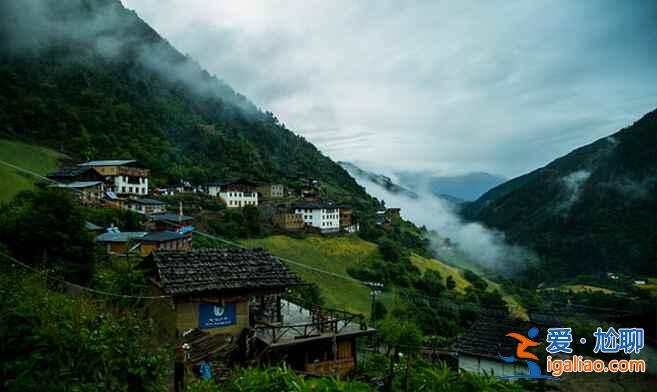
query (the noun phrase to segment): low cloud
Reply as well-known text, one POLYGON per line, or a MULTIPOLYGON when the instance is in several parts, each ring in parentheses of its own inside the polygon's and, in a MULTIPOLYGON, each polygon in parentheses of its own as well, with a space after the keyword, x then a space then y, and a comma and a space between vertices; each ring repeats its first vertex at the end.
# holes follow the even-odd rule
POLYGON ((82 47, 90 47, 107 61, 135 63, 157 73, 162 78, 181 85, 199 95, 222 99, 232 103, 248 115, 258 113, 257 107, 221 80, 204 70, 200 64, 190 57, 179 52, 165 40, 160 40, 156 33, 117 1, 100 1, 94 4, 92 12, 75 1, 63 2, 32 0, 25 0, 20 2, 4 2, 0 4, 0 10, 12 23, 1 27, 0 34, 6 39, 6 44, 14 53, 27 53, 43 50, 63 43, 72 49, 67 57, 57 57, 72 62, 79 61, 87 54, 83 51, 77 53, 78 44, 82 47))
POLYGON ((466 222, 461 219, 454 204, 431 195, 426 188, 418 188, 418 198, 416 199, 390 193, 383 187, 370 181, 365 177, 360 176, 350 171, 360 185, 364 186, 368 193, 380 200, 384 200, 387 207, 400 207, 402 216, 420 226, 424 226, 437 233, 430 238, 437 255, 443 255, 450 254, 455 248, 471 262, 503 274, 511 275, 529 259, 534 257, 532 253, 525 248, 508 244, 505 239, 503 233, 487 228, 479 223, 473 222, 466 222))
POLYGON ((592 172, 585 170, 579 170, 562 177, 560 181, 563 187, 563 197, 557 207, 557 211, 564 213, 567 213, 579 198, 583 186, 590 176, 592 172))

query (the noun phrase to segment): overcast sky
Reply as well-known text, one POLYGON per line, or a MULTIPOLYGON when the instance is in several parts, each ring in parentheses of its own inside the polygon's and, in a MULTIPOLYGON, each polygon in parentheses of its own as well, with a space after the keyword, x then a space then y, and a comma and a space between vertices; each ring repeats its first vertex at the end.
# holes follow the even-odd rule
POLYGON ((568 151, 627 126, 657 105, 657 1, 477 1, 373 1, 122 0, 182 52, 189 54, 206 68, 264 109, 272 111, 292 130, 301 134, 335 160, 363 161, 384 167, 430 170, 442 173, 485 171, 513 177, 545 164, 568 151))

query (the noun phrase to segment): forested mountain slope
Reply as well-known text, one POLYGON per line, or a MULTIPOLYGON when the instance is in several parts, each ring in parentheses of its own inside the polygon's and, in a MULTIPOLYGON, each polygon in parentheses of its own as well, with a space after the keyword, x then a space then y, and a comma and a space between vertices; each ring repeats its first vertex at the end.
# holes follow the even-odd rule
POLYGON ((303 138, 289 131, 273 114, 263 111, 173 47, 133 12, 124 8, 118 0, 0 0, 0 136, 18 139, 51 147, 76 159, 135 158, 153 169, 156 182, 162 183, 184 179, 201 182, 229 177, 246 177, 256 180, 274 180, 290 184, 302 177, 319 178, 334 192, 361 209, 373 208, 373 199, 340 167, 303 138))
POLYGON ((468 218, 481 221, 489 226, 502 230, 510 241, 530 247, 544 257, 544 270, 546 274, 568 276, 616 271, 656 275, 656 203, 655 188, 657 181, 657 111, 652 111, 632 125, 610 136, 575 150, 542 168, 509 181, 491 190, 465 208, 464 213, 468 218))

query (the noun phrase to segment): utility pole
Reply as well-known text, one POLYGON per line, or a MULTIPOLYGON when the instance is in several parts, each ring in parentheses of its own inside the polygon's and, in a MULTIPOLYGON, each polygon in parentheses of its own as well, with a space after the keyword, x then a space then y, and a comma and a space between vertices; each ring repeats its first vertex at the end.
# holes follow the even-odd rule
POLYGON ((383 283, 377 282, 365 282, 365 283, 370 289, 370 296, 372 300, 371 307, 371 316, 372 322, 376 322, 376 314, 375 316, 376 308, 376 297, 380 295, 382 290, 384 286, 383 283))

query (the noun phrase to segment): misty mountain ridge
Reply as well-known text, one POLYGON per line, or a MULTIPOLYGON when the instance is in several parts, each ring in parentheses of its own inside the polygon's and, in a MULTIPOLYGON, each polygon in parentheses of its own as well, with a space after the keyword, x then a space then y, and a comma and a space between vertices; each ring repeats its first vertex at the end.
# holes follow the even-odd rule
POLYGON ((508 180, 501 176, 484 172, 474 172, 457 175, 438 175, 425 171, 399 171, 395 173, 400 184, 415 191, 420 191, 426 188, 432 193, 438 196, 464 201, 473 201, 492 188, 508 180))
POLYGON ((454 175, 440 175, 430 171, 419 171, 407 170, 399 171, 381 168, 377 170, 369 167, 373 165, 365 163, 340 161, 339 164, 353 175, 380 185, 393 194, 400 194, 415 199, 421 194, 432 195, 444 201, 457 205, 469 201, 473 201, 488 190, 506 181, 504 177, 484 172, 476 172, 454 175), (391 176, 380 173, 389 172, 391 176))
POLYGON ((341 201, 351 203, 356 209, 375 209, 375 202, 343 169, 302 137, 291 132, 272 113, 263 111, 220 79, 211 75, 193 60, 179 52, 133 12, 125 8, 119 0, 42 0, 10 1, 2 0, 0 7, 0 136, 48 146, 67 154, 75 160, 98 159, 137 159, 152 169, 154 184, 173 183, 183 179, 197 183, 237 177, 295 185, 303 178, 315 178, 328 185, 329 192, 345 196, 341 201))
POLYGON ((579 274, 600 274, 617 271, 657 275, 655 260, 656 227, 657 143, 657 111, 652 111, 632 125, 609 136, 577 149, 543 167, 491 189, 474 202, 465 206, 463 213, 466 218, 482 222, 488 226, 503 231, 510 242, 529 247, 543 257, 546 271, 553 275, 572 276, 579 274))
POLYGON ((393 182, 391 178, 382 174, 374 173, 363 169, 350 162, 340 161, 338 163, 353 176, 362 178, 375 184, 379 185, 392 194, 404 196, 413 199, 418 199, 418 194, 393 182))

